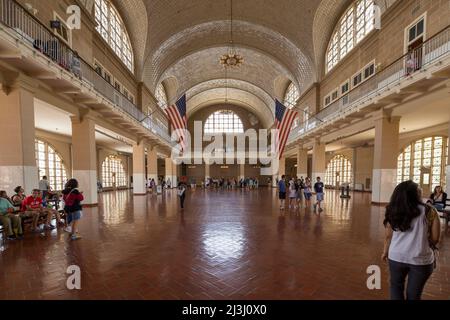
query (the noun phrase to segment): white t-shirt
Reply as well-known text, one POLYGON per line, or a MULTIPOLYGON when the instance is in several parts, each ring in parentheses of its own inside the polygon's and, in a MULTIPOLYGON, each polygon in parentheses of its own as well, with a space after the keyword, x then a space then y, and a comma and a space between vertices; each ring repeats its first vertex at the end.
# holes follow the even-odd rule
POLYGON ((421 215, 412 220, 411 225, 411 229, 405 232, 398 231, 394 231, 388 254, 389 259, 398 262, 414 265, 428 265, 434 263, 434 255, 433 251, 430 247, 428 237, 428 225, 425 212, 425 206, 420 206, 421 215))
POLYGON ((49 181, 47 180, 40 180, 39 183, 39 190, 43 191, 47 191, 48 190, 50 185, 49 186, 49 181))

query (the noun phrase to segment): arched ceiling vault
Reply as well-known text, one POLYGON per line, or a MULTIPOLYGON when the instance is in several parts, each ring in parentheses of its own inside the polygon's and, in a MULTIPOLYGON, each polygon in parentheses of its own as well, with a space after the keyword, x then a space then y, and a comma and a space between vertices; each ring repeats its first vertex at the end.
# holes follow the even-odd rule
POLYGON ((209 81, 223 78, 234 79, 249 83, 259 88, 270 96, 274 97, 274 82, 278 75, 289 75, 290 73, 286 68, 275 61, 269 56, 261 52, 246 48, 238 47, 237 50, 243 56, 245 60, 241 67, 225 69, 219 62, 219 58, 222 54, 227 52, 228 47, 217 47, 213 48, 208 48, 191 54, 179 60, 165 71, 161 77, 163 79, 173 77, 177 79, 178 83, 178 96, 199 84, 209 81))
MULTIPOLYGON (((263 26, 253 24, 243 21, 235 21, 233 29, 234 39, 235 44, 239 46, 253 49, 255 52, 259 51, 272 59, 273 62, 281 65, 287 70, 292 81, 301 88, 308 86, 310 82, 314 80, 314 71, 312 67, 313 63, 311 57, 302 52, 298 47, 282 35, 275 31, 263 26)), ((173 35, 158 47, 155 51, 152 57, 148 58, 144 75, 145 81, 150 88, 155 88, 162 74, 173 64, 194 52, 206 50, 208 48, 220 47, 228 44, 230 38, 229 29, 229 21, 224 20, 222 21, 212 21, 191 27, 173 35)), ((245 60, 251 62, 252 56, 244 56, 245 60)), ((219 54, 216 58, 218 62, 219 54)))

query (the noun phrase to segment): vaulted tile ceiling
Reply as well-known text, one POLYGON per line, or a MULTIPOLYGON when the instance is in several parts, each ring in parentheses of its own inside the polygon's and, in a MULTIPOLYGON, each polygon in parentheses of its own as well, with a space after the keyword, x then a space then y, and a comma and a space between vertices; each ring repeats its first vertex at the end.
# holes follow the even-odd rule
MULTIPOLYGON (((295 83, 301 92, 323 76, 323 62, 328 42, 335 25, 343 11, 352 1, 346 0, 233 0, 233 39, 238 52, 245 57, 244 65, 237 69, 226 72, 219 62, 219 57, 227 52, 230 41, 230 0, 219 1, 213 0, 112 0, 122 13, 130 35, 136 58, 137 76, 153 91, 161 81, 166 87, 171 102, 180 94, 187 92, 188 98, 188 110, 222 102, 227 98, 237 104, 246 105, 257 103, 250 108, 262 118, 263 122, 270 122, 273 97, 283 98, 284 92, 291 81, 295 83)), ((378 0, 383 10, 396 0, 378 0)))

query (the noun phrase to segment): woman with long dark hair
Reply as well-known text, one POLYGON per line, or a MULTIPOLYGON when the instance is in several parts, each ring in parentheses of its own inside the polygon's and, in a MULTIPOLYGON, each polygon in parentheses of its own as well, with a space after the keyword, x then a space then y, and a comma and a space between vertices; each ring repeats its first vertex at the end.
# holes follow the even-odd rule
POLYGON ((420 300, 424 286, 433 272, 435 261, 434 251, 439 240, 440 234, 440 222, 438 214, 434 208, 423 203, 421 197, 421 191, 416 183, 407 180, 396 187, 386 208, 384 224, 386 228, 386 237, 382 259, 389 262, 390 276, 390 294, 392 300, 405 300, 405 283, 407 277, 406 300, 420 300))

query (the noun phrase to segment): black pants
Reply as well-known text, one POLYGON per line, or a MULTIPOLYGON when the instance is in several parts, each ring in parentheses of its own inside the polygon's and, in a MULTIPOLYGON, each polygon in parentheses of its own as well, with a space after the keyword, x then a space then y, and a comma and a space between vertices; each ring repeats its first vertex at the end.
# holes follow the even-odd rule
POLYGON ((406 300, 420 300, 421 298, 422 292, 427 281, 433 272, 434 264, 426 265, 412 265, 389 260, 390 278, 390 292, 391 300, 405 300, 405 287, 406 277, 408 277, 408 281, 406 289, 406 300))
POLYGON ((185 195, 184 193, 181 197, 180 195, 180 203, 182 210, 184 207, 185 195))

